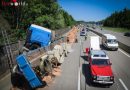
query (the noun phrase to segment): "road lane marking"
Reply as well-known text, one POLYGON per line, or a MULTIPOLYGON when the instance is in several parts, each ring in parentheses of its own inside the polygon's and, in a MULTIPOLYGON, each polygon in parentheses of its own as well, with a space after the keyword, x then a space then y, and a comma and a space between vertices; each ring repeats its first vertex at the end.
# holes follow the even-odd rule
POLYGON ((125 52, 123 50, 119 49, 120 53, 121 52, 130 58, 130 55, 129 55, 125 52))
POLYGON ((78 75, 78 90, 80 90, 80 68, 79 66, 78 75))
POLYGON ((79 57, 79 61, 78 74, 78 86, 77 90, 80 90, 80 86, 81 82, 80 81, 80 68, 81 70, 80 60, 81 56, 80 58, 81 54, 81 50, 82 42, 80 37, 80 48, 79 52, 80 50, 79 57))
POLYGON ((119 78, 120 83, 122 84, 125 90, 129 90, 128 89, 122 80, 122 79, 119 78))

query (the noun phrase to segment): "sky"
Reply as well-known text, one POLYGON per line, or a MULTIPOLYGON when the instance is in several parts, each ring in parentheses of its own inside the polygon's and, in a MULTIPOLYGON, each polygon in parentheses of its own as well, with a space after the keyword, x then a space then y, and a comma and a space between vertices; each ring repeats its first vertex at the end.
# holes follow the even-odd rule
POLYGON ((124 9, 125 7, 130 9, 130 0, 58 0, 59 5, 66 11, 71 15, 72 15, 75 20, 80 21, 80 20, 87 21, 99 21, 104 19, 109 16, 116 11, 119 11, 124 9))

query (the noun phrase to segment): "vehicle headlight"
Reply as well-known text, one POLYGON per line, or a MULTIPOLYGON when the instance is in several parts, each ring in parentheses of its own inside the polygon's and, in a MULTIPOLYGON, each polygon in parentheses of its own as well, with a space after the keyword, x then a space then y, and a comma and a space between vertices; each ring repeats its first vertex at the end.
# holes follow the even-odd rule
POLYGON ((94 79, 96 79, 98 77, 94 75, 93 78, 94 79))
POLYGON ((114 80, 114 76, 112 76, 111 75, 110 80, 114 80))

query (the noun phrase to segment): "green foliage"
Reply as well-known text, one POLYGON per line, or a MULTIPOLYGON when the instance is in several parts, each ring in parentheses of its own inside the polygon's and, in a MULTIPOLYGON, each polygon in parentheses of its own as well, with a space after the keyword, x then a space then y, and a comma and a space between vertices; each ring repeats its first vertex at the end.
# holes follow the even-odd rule
POLYGON ((32 24, 36 24, 53 30, 63 28, 70 26, 72 26, 75 22, 75 21, 71 15, 70 15, 65 11, 61 8, 57 2, 57 0, 26 0, 26 5, 22 6, 18 6, 14 8, 14 6, 8 6, 5 8, 0 8, 2 12, 3 17, 6 19, 7 19, 11 26, 12 30, 10 34, 11 35, 10 38, 11 41, 17 41, 19 39, 25 39, 26 35, 26 31, 29 25, 32 24))
POLYGON ((104 20, 104 26, 117 27, 130 28, 130 10, 125 8, 125 9, 119 12, 116 12, 111 15, 111 16, 104 20))
POLYGON ((24 14, 25 12, 24 19, 25 19, 23 23, 25 25, 31 24, 33 23, 46 27, 51 29, 55 29, 64 28, 64 27, 73 25, 75 21, 73 18, 73 17, 63 10, 62 9, 58 4, 56 1, 57 0, 30 0, 26 3, 28 3, 28 6, 24 7, 24 14))

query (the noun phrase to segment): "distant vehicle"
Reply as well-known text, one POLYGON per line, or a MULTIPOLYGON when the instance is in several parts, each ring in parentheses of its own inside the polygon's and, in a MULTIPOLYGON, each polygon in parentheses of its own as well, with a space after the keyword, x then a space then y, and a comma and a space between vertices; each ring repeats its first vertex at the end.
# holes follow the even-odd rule
POLYGON ((125 31, 124 36, 126 36, 130 37, 130 32, 126 32, 125 31))
POLYGON ((108 49, 114 50, 118 50, 118 45, 119 47, 116 37, 110 34, 104 34, 102 37, 102 45, 108 49))
POLYGON ((45 47, 49 45, 51 41, 51 38, 52 34, 51 30, 48 29, 34 24, 32 24, 29 28, 26 40, 25 45, 26 47, 30 47, 28 48, 32 50, 39 48, 40 47, 45 47))
POLYGON ((80 36, 85 36, 87 33, 85 29, 83 28, 80 32, 80 36))
POLYGON ((86 31, 89 32, 89 30, 90 29, 86 28, 86 31))
POLYGON ((88 27, 89 27, 89 25, 85 25, 88 27))
POLYGON ((91 78, 92 83, 97 83, 111 85, 114 83, 114 77, 113 72, 111 67, 111 63, 109 58, 105 52, 106 51, 100 50, 99 37, 97 36, 91 36, 90 39, 91 42, 89 43, 91 44, 90 48, 86 48, 86 52, 88 56, 89 66, 90 70, 91 78))

